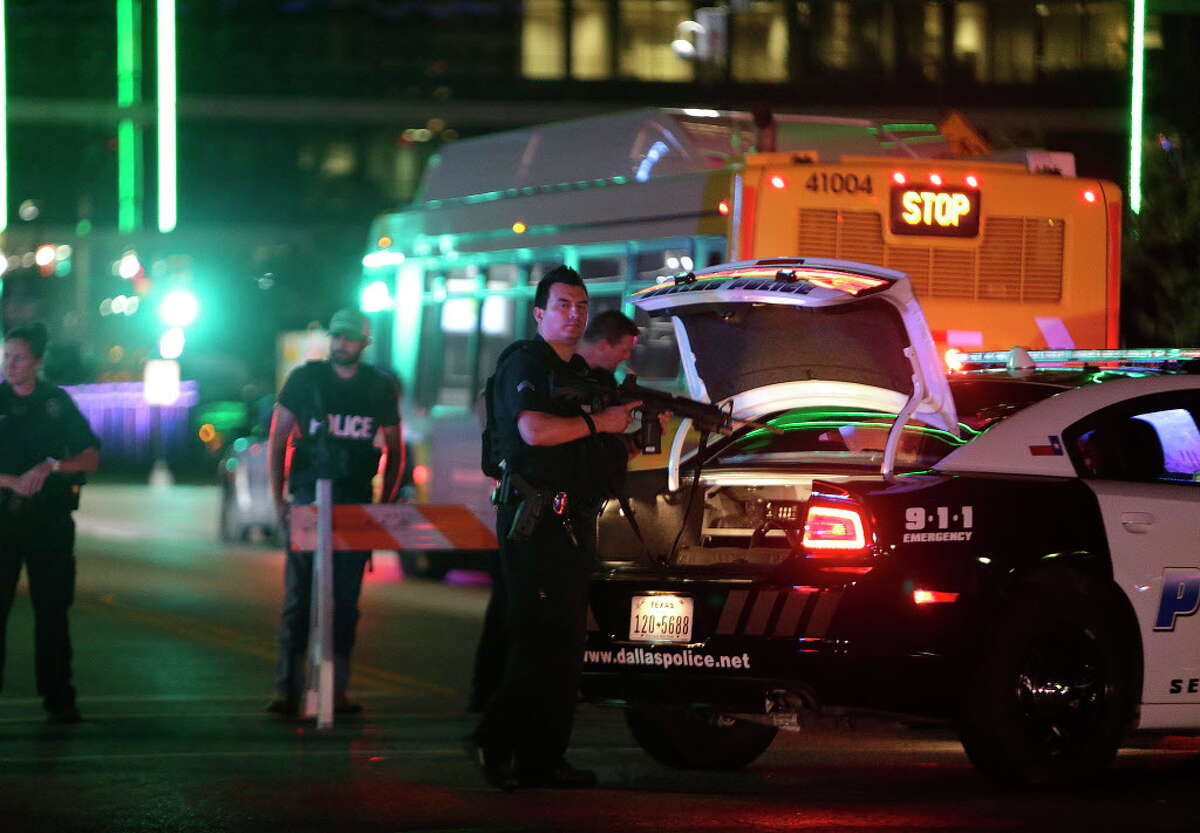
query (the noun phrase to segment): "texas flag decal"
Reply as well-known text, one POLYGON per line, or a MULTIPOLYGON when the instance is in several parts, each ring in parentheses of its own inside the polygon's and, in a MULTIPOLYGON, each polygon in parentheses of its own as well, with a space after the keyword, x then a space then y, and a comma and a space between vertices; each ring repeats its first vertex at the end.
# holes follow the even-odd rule
POLYGON ((1032 445, 1028 446, 1029 451, 1032 456, 1059 456, 1063 455, 1063 448, 1060 440, 1057 435, 1052 435, 1048 436, 1048 444, 1044 445, 1032 445))

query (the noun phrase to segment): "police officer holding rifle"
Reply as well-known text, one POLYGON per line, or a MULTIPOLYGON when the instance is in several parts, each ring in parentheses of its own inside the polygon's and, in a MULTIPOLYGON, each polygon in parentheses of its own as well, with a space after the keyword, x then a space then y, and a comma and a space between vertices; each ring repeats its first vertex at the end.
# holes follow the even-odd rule
POLYGON ((503 677, 472 737, 472 752, 490 784, 506 791, 522 787, 589 787, 595 785, 595 773, 571 767, 564 758, 571 731, 585 642, 588 578, 595 559, 588 531, 606 494, 605 484, 596 476, 605 447, 593 437, 624 432, 638 401, 615 405, 588 414, 578 403, 551 397, 551 380, 557 376, 583 376, 588 366, 574 351, 587 323, 588 293, 577 271, 560 266, 546 274, 538 284, 533 305, 538 337, 511 346, 501 357, 488 388, 488 420, 484 438, 485 470, 489 469, 489 454, 497 460, 501 476, 497 528, 509 639, 503 677))
MULTIPOLYGON (((614 308, 595 315, 589 315, 586 329, 576 348, 578 356, 584 359, 588 367, 588 378, 615 390, 618 384, 614 375, 619 366, 630 358, 638 342, 639 332, 636 323, 614 308)), ((505 602, 503 575, 494 562, 491 570, 492 588, 477 649, 468 707, 469 712, 481 713, 495 691, 503 672, 506 657, 505 602)), ((592 440, 605 446, 601 463, 609 480, 606 485, 614 489, 622 488, 628 459, 641 450, 633 445, 632 434, 605 434, 598 435, 592 440)), ((664 413, 660 415, 660 423, 665 426, 669 415, 664 413)))

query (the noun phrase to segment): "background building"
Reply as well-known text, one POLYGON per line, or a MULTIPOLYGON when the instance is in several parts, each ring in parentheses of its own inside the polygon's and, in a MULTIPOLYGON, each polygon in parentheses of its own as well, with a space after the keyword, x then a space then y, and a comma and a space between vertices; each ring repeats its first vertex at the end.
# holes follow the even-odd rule
MULTIPOLYGON (((955 107, 994 143, 1073 150, 1081 173, 1123 180, 1128 126, 1129 3, 995 0, 738 0, 700 4, 677 0, 445 0, 226 0, 220 3, 179 3, 176 12, 178 115, 178 226, 166 235, 156 230, 155 65, 156 0, 8 0, 7 8, 9 177, 4 322, 42 316, 58 338, 51 369, 65 381, 137 378, 162 329, 153 314, 156 299, 171 288, 190 287, 202 304, 182 358, 186 375, 201 380, 201 397, 235 398, 246 385, 271 386, 276 332, 303 328, 352 298, 371 216, 413 198, 426 160, 448 141, 501 129, 648 104, 746 109, 764 105, 784 111, 934 120, 955 107), (122 230, 119 168, 121 118, 142 126, 135 227, 122 230), (71 248, 49 269, 35 262, 38 245, 71 248), (121 52, 131 36, 141 42, 141 63, 131 68, 121 52), (117 297, 139 297, 134 313, 111 314, 117 297), (133 97, 118 105, 120 66, 133 97), (133 24, 119 39, 123 13, 133 24)), ((1192 50, 1200 31, 1197 2, 1150 0, 1147 38, 1151 131, 1188 122, 1200 111, 1192 50)))

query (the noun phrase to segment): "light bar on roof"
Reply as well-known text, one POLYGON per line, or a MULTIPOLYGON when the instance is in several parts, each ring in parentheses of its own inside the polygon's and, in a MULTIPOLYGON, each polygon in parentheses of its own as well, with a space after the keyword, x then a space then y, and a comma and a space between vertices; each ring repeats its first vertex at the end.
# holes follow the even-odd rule
MULTIPOLYGON (((1144 349, 1048 350, 1028 351, 1028 355, 1035 363, 1092 363, 1115 362, 1161 362, 1200 359, 1200 348, 1142 348, 1144 349)), ((965 364, 1006 364, 1012 355, 1011 351, 963 352, 962 357, 965 364)))

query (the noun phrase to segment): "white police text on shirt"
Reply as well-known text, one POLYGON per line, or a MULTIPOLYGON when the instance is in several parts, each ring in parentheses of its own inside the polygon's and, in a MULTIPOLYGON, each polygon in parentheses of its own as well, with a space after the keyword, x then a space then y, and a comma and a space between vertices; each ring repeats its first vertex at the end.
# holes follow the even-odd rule
MULTIPOLYGON (((373 439, 375 432, 375 419, 368 416, 345 414, 328 414, 329 434, 335 438, 369 440, 373 439)), ((311 419, 309 426, 309 435, 315 434, 320 428, 319 420, 311 419)))

